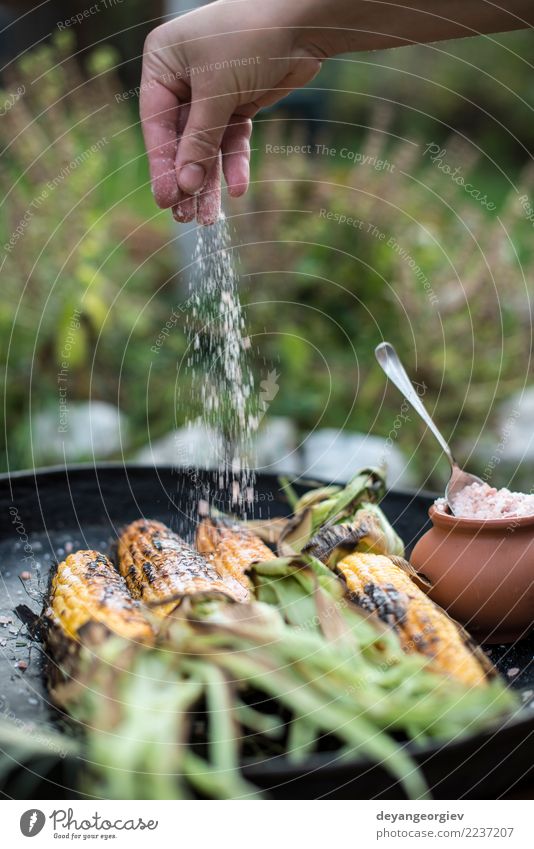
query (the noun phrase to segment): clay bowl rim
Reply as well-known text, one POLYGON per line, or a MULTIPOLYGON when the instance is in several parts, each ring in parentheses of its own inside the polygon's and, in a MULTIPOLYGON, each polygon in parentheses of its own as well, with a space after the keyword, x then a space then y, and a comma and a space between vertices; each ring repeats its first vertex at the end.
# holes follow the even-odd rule
POLYGON ((526 516, 511 516, 495 519, 488 519, 457 517, 449 513, 445 513, 437 508, 435 504, 430 506, 428 513, 433 524, 439 526, 451 529, 456 528, 460 528, 484 531, 485 530, 499 530, 499 529, 512 531, 520 527, 534 526, 534 514, 526 516))

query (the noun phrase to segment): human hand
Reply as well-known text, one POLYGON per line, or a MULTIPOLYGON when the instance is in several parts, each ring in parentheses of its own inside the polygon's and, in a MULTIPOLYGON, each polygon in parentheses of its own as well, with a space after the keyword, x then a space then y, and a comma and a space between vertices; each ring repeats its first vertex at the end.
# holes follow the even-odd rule
POLYGON ((354 0, 219 0, 158 27, 146 39, 140 97, 141 122, 148 153, 154 197, 161 208, 171 208, 177 221, 190 221, 196 216, 201 224, 213 223, 219 215, 221 166, 231 195, 237 197, 248 189, 251 119, 261 107, 273 104, 292 90, 306 84, 318 73, 323 58, 352 50, 368 50, 518 28, 534 25, 534 8, 531 0, 510 0, 506 8, 480 0, 467 3, 456 0, 408 0, 400 5, 354 0))
POLYGON ((219 217, 221 167, 231 196, 238 197, 247 190, 249 178, 251 119, 260 108, 275 103, 293 89, 302 86, 316 75, 322 65, 320 51, 302 44, 299 29, 284 25, 283 2, 272 0, 267 10, 257 8, 263 4, 247 0, 220 0, 157 27, 146 39, 140 97, 140 112, 155 199, 160 208, 171 208, 176 221, 185 222, 197 217, 201 224, 213 223, 219 217))

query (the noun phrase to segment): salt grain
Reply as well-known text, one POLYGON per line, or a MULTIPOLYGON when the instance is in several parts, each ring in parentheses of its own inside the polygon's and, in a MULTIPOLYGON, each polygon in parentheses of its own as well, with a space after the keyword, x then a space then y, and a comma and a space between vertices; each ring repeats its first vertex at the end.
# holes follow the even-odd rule
POLYGON ((204 499, 199 499, 197 507, 199 515, 204 517, 209 515, 209 503, 204 499))
MULTIPOLYGON (((490 486, 486 483, 474 483, 461 490, 452 502, 453 514, 458 517, 486 520, 508 518, 517 518, 525 516, 534 516, 534 494, 512 492, 506 488, 498 489, 490 486)), ((445 499, 438 499, 435 503, 437 508, 443 512, 447 512, 447 504, 445 499)))
MULTIPOLYGON (((255 478, 250 468, 250 449, 252 435, 257 425, 258 417, 254 404, 254 381, 246 353, 250 348, 250 340, 245 331, 245 323, 238 292, 238 277, 231 248, 230 234, 225 218, 222 214, 220 220, 211 226, 199 228, 191 288, 190 311, 187 320, 191 352, 188 365, 192 378, 192 394, 194 401, 201 401, 203 421, 207 428, 220 434, 219 457, 219 489, 225 492, 234 506, 245 509, 255 478)), ((198 497, 198 493, 192 493, 192 497, 198 497)))

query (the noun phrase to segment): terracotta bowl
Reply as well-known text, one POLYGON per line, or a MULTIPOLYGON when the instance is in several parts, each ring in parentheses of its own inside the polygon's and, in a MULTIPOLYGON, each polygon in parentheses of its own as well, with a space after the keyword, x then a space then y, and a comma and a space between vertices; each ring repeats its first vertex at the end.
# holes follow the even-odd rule
POLYGON ((433 526, 419 541, 412 554, 411 562, 416 570, 430 582, 424 587, 429 596, 466 627, 478 641, 489 643, 508 643, 525 636, 534 625, 534 516, 486 520, 459 518, 439 511, 433 505, 428 512, 433 526))

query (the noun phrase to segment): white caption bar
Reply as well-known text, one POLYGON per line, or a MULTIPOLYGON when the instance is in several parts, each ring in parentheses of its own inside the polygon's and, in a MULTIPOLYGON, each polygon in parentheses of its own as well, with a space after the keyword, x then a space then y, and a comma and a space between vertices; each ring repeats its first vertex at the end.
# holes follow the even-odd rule
POLYGON ((2 845, 9 847, 45 847, 76 843, 87 845, 182 847, 249 849, 271 849, 275 847, 304 846, 308 849, 330 849, 336 845, 364 849, 373 846, 411 849, 449 846, 473 848, 488 843, 493 847, 524 849, 532 843, 532 824, 527 814, 531 806, 527 801, 413 802, 340 801, 241 801, 231 802, 205 801, 39 801, 32 807, 29 802, 4 801, 0 808, 2 823, 2 845))

